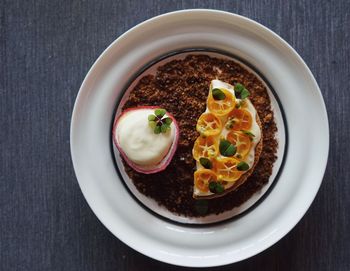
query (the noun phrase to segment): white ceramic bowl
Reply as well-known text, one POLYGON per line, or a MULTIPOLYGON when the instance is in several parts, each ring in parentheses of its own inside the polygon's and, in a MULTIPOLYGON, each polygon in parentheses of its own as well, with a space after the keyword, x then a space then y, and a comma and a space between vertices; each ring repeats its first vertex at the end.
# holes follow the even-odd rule
POLYGON ((71 125, 71 149, 73 164, 80 187, 88 203, 101 222, 118 238, 133 248, 146 255, 168 263, 186 266, 204 267, 222 265, 242 260, 258 253, 275 243, 292 229, 305 213, 319 189, 327 162, 329 143, 329 132, 327 115, 321 93, 314 78, 306 65, 297 53, 284 41, 274 33, 261 25, 244 17, 225 12, 212 10, 185 10, 158 16, 136 26, 121 36, 107 48, 94 64, 83 82, 74 107, 71 125), (289 147, 285 159, 285 165, 278 181, 269 194, 254 210, 239 218, 224 223, 199 227, 190 227, 163 220, 142 208, 130 195, 120 179, 114 167, 110 136, 114 110, 115 106, 128 82, 145 64, 164 54, 186 48, 204 48, 215 49, 231 53, 251 64, 266 78, 278 95, 285 113, 289 140, 289 147))

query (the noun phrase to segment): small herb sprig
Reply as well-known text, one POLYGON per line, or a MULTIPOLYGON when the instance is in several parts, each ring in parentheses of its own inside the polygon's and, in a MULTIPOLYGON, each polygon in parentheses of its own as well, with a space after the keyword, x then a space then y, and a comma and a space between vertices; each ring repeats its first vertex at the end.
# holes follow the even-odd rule
POLYGON ((236 167, 238 169, 236 170, 243 171, 247 171, 249 168, 249 166, 246 162, 242 161, 238 163, 236 167))
POLYGON ((237 98, 242 99, 242 100, 246 98, 250 95, 250 93, 245 87, 245 86, 239 83, 237 83, 236 85, 235 83, 234 89, 236 93, 235 93, 237 98))
POLYGON ((169 129, 170 131, 170 126, 172 122, 172 119, 168 117, 164 117, 166 113, 166 111, 165 109, 157 108, 159 109, 155 109, 154 114, 155 115, 151 114, 148 117, 149 125, 153 130, 155 134, 166 133, 169 129))
POLYGON ((212 167, 212 163, 208 158, 202 157, 199 159, 200 164, 205 168, 207 169, 211 169, 213 166, 212 167))
POLYGON ((222 155, 228 157, 233 156, 235 155, 237 151, 237 147, 235 145, 231 144, 231 142, 227 140, 221 138, 219 146, 219 150, 221 154, 222 155))
POLYGON ((209 188, 210 192, 219 194, 224 192, 225 188, 224 187, 220 182, 215 182, 213 181, 209 183, 209 188))
POLYGON ((212 95, 215 101, 216 100, 224 100, 226 97, 225 93, 220 89, 219 88, 216 88, 212 89, 212 95))

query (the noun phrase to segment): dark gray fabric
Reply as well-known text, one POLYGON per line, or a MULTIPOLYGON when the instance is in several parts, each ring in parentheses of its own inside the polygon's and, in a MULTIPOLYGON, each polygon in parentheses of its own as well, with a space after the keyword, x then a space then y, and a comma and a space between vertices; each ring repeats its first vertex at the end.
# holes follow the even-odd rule
MULTIPOLYGON (((239 263, 212 270, 350 270, 350 234, 349 230, 350 180, 350 145, 349 141, 350 71, 350 2, 346 0, 340 1, 277 1, 248 0, 244 1, 166 1, 162 0, 124 1, 37 1, 1 0, 0 5, 0 109, 1 114, 0 143, 0 270, 180 270, 181 268, 160 263, 137 253, 114 237, 97 219, 88 206, 80 190, 72 168, 69 146, 69 124, 74 101, 84 76, 99 54, 120 34, 143 20, 165 12, 188 8, 216 8, 241 14, 262 23, 280 35, 296 49, 310 67, 320 86, 328 109, 331 135, 330 159, 322 187, 310 209, 300 223, 288 235, 275 245, 261 254, 239 263)), ((315 131, 310 137, 315 136, 323 131, 315 131)))

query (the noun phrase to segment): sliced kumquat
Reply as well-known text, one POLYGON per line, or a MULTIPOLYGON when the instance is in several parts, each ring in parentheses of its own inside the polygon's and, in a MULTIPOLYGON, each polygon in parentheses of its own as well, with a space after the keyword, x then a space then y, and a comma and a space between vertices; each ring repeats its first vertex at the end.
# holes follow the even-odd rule
POLYGON ((229 141, 234 145, 236 146, 237 150, 236 155, 240 155, 241 158, 245 158, 249 152, 251 147, 251 140, 250 136, 241 132, 233 131, 231 131, 227 134, 226 139, 229 141))
POLYGON ((227 157, 223 158, 217 158, 214 164, 214 171, 216 172, 218 179, 223 180, 229 182, 234 182, 240 178, 243 173, 242 171, 238 171, 237 168, 236 168, 240 161, 238 159, 231 157, 227 157))
POLYGON ((248 130, 251 128, 252 124, 252 116, 249 111, 242 109, 233 109, 228 115, 228 120, 226 126, 226 128, 238 131, 243 130, 248 130))
POLYGON ((208 158, 216 157, 218 153, 218 143, 215 137, 211 136, 205 137, 201 136, 196 139, 196 140, 194 144, 193 151, 192 151, 194 159, 198 161, 201 157, 208 158))
POLYGON ((194 181, 195 187, 197 187, 200 191, 205 192, 209 192, 209 183, 212 182, 216 182, 217 180, 217 176, 212 170, 206 169, 200 169, 194 172, 194 181))
POLYGON ((202 135, 206 136, 217 135, 221 132, 222 128, 222 124, 220 119, 213 114, 211 113, 205 113, 200 116, 200 117, 197 122, 196 128, 198 132, 202 135))
POLYGON ((209 111, 219 116, 223 116, 229 113, 235 106, 235 98, 229 91, 224 89, 219 89, 225 94, 225 98, 221 100, 215 100, 212 94, 212 91, 210 91, 207 102, 209 111))

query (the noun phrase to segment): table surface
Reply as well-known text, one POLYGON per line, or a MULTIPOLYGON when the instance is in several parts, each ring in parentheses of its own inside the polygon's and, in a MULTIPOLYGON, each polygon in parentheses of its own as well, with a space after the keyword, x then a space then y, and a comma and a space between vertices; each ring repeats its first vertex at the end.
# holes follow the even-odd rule
POLYGON ((149 258, 133 250, 113 236, 97 219, 87 204, 78 186, 70 158, 69 136, 70 120, 74 102, 79 88, 89 68, 105 48, 121 34, 133 26, 153 16, 175 10, 193 8, 215 8, 241 14, 257 21, 273 30, 293 46, 309 66, 320 86, 328 110, 331 139, 329 161, 321 189, 308 212, 293 230, 275 245, 256 256, 236 264, 210 269, 217 270, 350 270, 350 234, 349 230, 350 214, 350 173, 349 114, 350 98, 350 1, 262 1, 258 0, 234 1, 165 1, 161 0, 125 1, 56 1, 1 1, 0 3, 0 110, 1 114, 0 129, 0 270, 183 270, 187 269, 162 263, 149 258))

